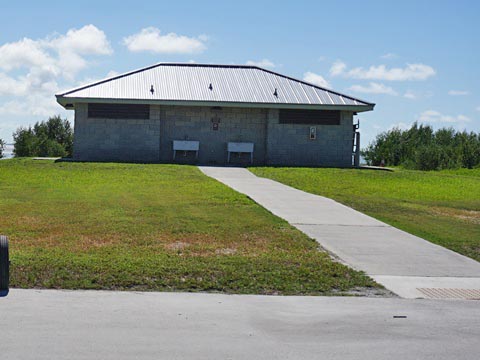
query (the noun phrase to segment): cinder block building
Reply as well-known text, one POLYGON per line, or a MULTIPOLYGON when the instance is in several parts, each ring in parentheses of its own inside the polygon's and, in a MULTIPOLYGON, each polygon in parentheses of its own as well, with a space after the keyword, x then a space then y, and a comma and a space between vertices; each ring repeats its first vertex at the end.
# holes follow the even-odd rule
POLYGON ((353 122, 354 113, 373 110, 374 104, 325 88, 254 66, 185 64, 161 63, 84 86, 56 95, 57 100, 64 108, 75 110, 74 129, 74 159, 80 161, 175 162, 196 162, 204 164, 251 163, 258 165, 313 166, 330 166, 347 167, 355 165, 355 153, 358 162, 359 134, 353 122))

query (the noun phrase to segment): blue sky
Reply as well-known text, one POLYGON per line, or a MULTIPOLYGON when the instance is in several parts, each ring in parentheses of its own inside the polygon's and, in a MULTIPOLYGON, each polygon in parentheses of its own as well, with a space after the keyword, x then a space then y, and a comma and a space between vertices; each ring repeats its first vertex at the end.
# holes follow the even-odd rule
POLYGON ((280 1, 244 1, 240 2, 216 1, 99 1, 24 1, 2 3, 0 15, 0 137, 10 142, 15 129, 59 113, 73 121, 73 112, 64 111, 55 101, 54 93, 105 77, 161 62, 185 62, 237 64, 255 63, 280 73, 320 84, 377 104, 374 112, 360 113, 363 146, 374 139, 375 135, 394 126, 407 127, 414 121, 428 123, 436 128, 445 126, 480 132, 480 2, 476 1, 298 1, 285 3, 280 1))

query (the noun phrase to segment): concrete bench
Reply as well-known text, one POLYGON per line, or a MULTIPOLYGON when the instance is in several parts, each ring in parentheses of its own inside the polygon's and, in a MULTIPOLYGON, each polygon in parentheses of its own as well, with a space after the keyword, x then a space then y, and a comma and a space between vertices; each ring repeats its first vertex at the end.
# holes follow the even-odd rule
POLYGON ((228 164, 230 161, 230 157, 231 153, 250 153, 251 164, 252 162, 253 164, 253 159, 254 143, 240 142, 228 142, 227 147, 228 157, 227 155, 227 160, 228 164))
POLYGON ((185 152, 189 151, 193 151, 196 153, 194 158, 198 159, 199 145, 199 141, 178 140, 174 140, 173 143, 173 159, 175 159, 177 150, 178 151, 185 151, 185 152))

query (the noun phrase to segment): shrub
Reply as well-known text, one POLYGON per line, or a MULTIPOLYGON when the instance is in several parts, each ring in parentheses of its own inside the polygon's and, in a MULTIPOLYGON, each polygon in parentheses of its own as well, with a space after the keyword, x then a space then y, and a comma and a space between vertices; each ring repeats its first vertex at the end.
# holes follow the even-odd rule
POLYGON ((71 156, 73 147, 73 132, 70 124, 67 119, 63 120, 58 115, 50 118, 45 122, 38 122, 32 127, 25 128, 23 127, 18 128, 13 135, 14 141, 14 150, 15 156, 27 157, 28 156, 49 156, 56 157, 71 156))
POLYGON ((395 128, 377 135, 376 139, 361 152, 369 165, 380 165, 382 161, 388 166, 396 166, 401 165, 408 168, 423 170, 432 170, 465 167, 470 168, 480 165, 480 134, 455 131, 451 128, 443 128, 434 132, 431 126, 419 125, 415 122, 410 129, 406 130, 395 128))

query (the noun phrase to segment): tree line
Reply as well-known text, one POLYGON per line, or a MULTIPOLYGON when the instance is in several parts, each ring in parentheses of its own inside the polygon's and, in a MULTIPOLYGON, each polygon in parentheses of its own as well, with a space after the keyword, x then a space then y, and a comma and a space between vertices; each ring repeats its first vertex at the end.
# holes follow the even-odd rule
POLYGON ((431 126, 414 123, 408 131, 397 128, 381 133, 361 152, 368 165, 402 166, 406 168, 421 170, 436 170, 458 168, 471 168, 480 166, 480 133, 461 131, 457 131, 452 128, 441 128, 435 132, 431 126))
POLYGON ((73 148, 73 130, 68 120, 63 119, 59 116, 54 116, 45 121, 37 122, 34 126, 24 127, 20 127, 13 133, 14 145, 14 153, 16 157, 30 157, 34 156, 43 157, 68 157, 72 156, 73 148))

